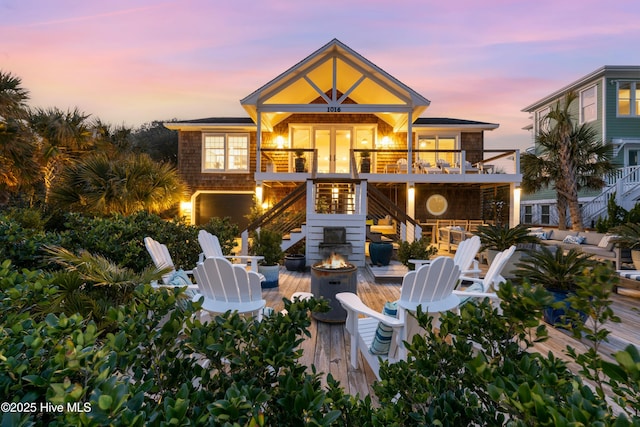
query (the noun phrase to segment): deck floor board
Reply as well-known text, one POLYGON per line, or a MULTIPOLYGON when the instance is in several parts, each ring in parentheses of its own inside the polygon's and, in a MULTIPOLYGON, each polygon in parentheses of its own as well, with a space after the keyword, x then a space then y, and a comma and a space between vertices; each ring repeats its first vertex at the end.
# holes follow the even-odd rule
MULTIPOLYGON (((362 355, 358 355, 359 369, 353 368, 350 363, 350 336, 344 329, 344 323, 328 323, 312 319, 310 330, 311 336, 300 345, 303 352, 300 362, 309 367, 314 364, 317 371, 323 373, 322 384, 326 385, 326 374, 331 373, 335 379, 339 380, 347 393, 362 396, 369 393, 375 399, 371 386, 375 380, 375 376, 364 360, 362 355)), ((611 342, 601 347, 602 355, 609 359, 611 353, 621 349, 629 343, 640 347, 640 314, 637 309, 640 305, 640 291, 621 291, 617 294, 612 294, 613 307, 615 314, 621 318, 621 323, 608 325, 611 332, 611 342)), ((399 299, 401 285, 395 281, 377 282, 371 273, 365 268, 359 268, 357 274, 358 285, 357 292, 367 305, 376 310, 381 310, 385 302, 399 299)), ((284 308, 282 298, 290 298, 294 292, 310 292, 310 272, 290 272, 282 268, 280 274, 280 287, 263 290, 263 296, 267 301, 267 305, 278 311, 284 308)), ((550 340, 535 345, 534 350, 546 355, 550 350, 555 356, 570 361, 564 353, 566 346, 570 345, 579 351, 584 351, 586 346, 562 331, 549 327, 550 340)), ((576 365, 569 365, 573 370, 576 365)))

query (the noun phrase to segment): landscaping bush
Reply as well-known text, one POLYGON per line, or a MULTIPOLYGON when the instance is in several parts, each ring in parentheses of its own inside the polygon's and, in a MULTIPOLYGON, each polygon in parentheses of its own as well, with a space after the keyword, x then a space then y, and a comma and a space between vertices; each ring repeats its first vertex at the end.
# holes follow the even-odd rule
POLYGON ((68 245, 70 241, 67 233, 49 232, 45 231, 36 210, 21 209, 4 212, 0 214, 0 260, 11 259, 14 265, 20 268, 36 269, 45 267, 46 263, 43 258, 42 248, 46 245, 68 245))
POLYGON ((66 217, 65 226, 70 231, 71 243, 66 248, 77 252, 82 250, 101 255, 122 266, 139 271, 153 263, 143 243, 144 237, 149 236, 166 245, 176 267, 189 270, 194 267, 202 250, 197 240, 198 230, 202 228, 218 236, 224 253, 229 253, 235 245, 235 237, 239 235, 238 227, 227 218, 214 218, 202 226, 191 226, 179 221, 163 219, 157 215, 143 212, 128 216, 116 215, 106 218, 92 218, 70 212, 66 217))
POLYGON ((196 314, 200 305, 181 298, 183 290, 135 286, 130 300, 110 306, 105 315, 115 328, 108 330, 78 314, 46 314, 46 307, 56 299, 57 286, 44 272, 16 271, 7 260, 0 265, 0 393, 6 401, 37 405, 33 411, 3 412, 0 425, 251 425, 285 426, 314 425, 402 426, 413 425, 510 425, 586 425, 623 426, 640 425, 640 355, 633 345, 615 354, 616 364, 599 359, 596 349, 608 335, 602 324, 618 320, 610 310, 609 294, 614 283, 609 268, 598 266, 579 280, 575 304, 592 318, 591 326, 572 331, 577 336, 586 336, 589 347, 585 353, 568 349, 590 386, 552 354, 544 355, 529 351, 534 342, 546 339, 546 328, 540 321, 542 306, 551 300, 543 288, 525 283, 517 289, 510 281, 500 286, 500 311, 486 300, 462 305, 459 313, 443 313, 438 330, 431 330, 432 317, 418 311, 416 317, 427 333, 412 337, 407 362, 381 365, 381 381, 374 384, 378 405, 370 397, 348 396, 329 375, 327 388, 322 388, 318 373, 310 372, 298 362, 302 352, 297 348, 310 327, 309 310, 328 310, 328 303, 311 300, 285 304, 288 315, 275 314, 258 321, 227 313, 204 323, 196 314), (61 412, 39 410, 41 402, 59 405, 77 405, 61 412), (617 405, 618 409, 604 398, 605 392, 617 405))
POLYGON ((289 315, 275 314, 260 322, 229 313, 203 324, 194 314, 200 305, 189 302, 177 304, 183 290, 154 289, 147 285, 138 286, 130 303, 111 307, 106 316, 118 325, 117 329, 105 334, 93 321, 87 322, 81 315, 49 314, 44 317, 34 316, 33 307, 44 307, 52 298, 51 287, 43 273, 26 272, 16 273, 6 261, 0 268, 0 388, 2 396, 10 402, 35 403, 35 411, 3 412, 1 425, 118 425, 127 426, 166 425, 321 425, 334 424, 343 412, 339 409, 350 402, 338 389, 322 390, 318 374, 309 374, 298 361, 301 354, 297 348, 310 324, 309 309, 328 309, 328 304, 310 300, 284 304, 289 315), (57 405, 75 404, 78 410, 42 411, 39 405, 45 402, 57 405))

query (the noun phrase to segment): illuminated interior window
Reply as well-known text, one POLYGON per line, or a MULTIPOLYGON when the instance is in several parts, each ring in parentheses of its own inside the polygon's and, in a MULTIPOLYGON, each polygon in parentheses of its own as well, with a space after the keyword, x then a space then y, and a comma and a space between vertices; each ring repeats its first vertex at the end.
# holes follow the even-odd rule
POLYGON ((248 171, 249 159, 249 136, 246 134, 205 134, 203 137, 203 162, 202 167, 204 172, 229 171, 248 171))

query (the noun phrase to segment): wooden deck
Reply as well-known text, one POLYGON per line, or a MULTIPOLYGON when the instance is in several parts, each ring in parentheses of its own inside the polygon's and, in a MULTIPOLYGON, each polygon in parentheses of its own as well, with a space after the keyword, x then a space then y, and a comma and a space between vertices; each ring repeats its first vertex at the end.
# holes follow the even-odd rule
MULTIPOLYGON (((376 377, 359 355, 361 369, 353 369, 349 362, 350 347, 349 336, 344 329, 344 324, 319 322, 314 319, 310 328, 311 336, 303 344, 303 357, 301 362, 308 366, 315 365, 318 372, 331 373, 343 386, 346 392, 353 395, 373 394, 371 386, 376 377)), ((609 343, 603 346, 603 355, 608 357, 611 353, 623 348, 630 342, 640 347, 640 291, 620 290, 618 294, 612 294, 613 306, 615 312, 623 322, 609 326, 612 332, 609 343)), ((376 310, 381 310, 385 302, 397 300, 400 294, 400 284, 397 279, 377 283, 373 275, 365 268, 359 268, 357 274, 358 286, 357 291, 364 303, 376 310)), ((263 290, 263 295, 267 302, 267 306, 279 311, 283 308, 282 297, 290 298, 293 293, 299 291, 310 292, 310 273, 290 272, 281 267, 279 287, 263 290)), ((552 351, 556 357, 563 356, 566 345, 570 345, 577 350, 584 349, 584 345, 552 327, 548 327, 550 338, 547 342, 536 345, 536 350, 543 354, 552 351)))

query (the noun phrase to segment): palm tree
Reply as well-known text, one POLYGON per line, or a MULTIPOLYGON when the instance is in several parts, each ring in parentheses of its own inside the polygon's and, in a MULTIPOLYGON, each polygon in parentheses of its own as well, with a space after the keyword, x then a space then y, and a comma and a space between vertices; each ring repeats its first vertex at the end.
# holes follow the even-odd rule
POLYGON ((37 109, 29 115, 29 120, 32 130, 37 134, 41 161, 41 169, 45 190, 44 203, 48 203, 52 185, 64 166, 70 164, 90 148, 92 141, 92 133, 87 120, 90 116, 79 112, 77 108, 65 112, 55 107, 47 109, 37 109))
POLYGON ((82 159, 65 170, 58 185, 52 189, 51 201, 63 208, 103 215, 114 213, 127 215, 140 211, 146 211, 152 213, 160 213, 175 206, 184 194, 185 187, 174 168, 168 164, 154 162, 147 154, 134 154, 111 157, 104 152, 82 159))
POLYGON ((556 191, 559 225, 559 229, 566 229, 567 220, 566 213, 569 209, 573 230, 584 230, 581 210, 578 199, 578 192, 582 189, 601 189, 605 184, 603 176, 613 171, 615 167, 611 161, 612 153, 612 145, 598 140, 597 131, 586 124, 574 125, 569 105, 578 97, 573 93, 568 93, 562 106, 559 101, 545 118, 546 124, 536 137, 537 154, 525 153, 520 160, 523 174, 522 188, 525 192, 530 193, 553 187, 556 191))
POLYGON ((28 91, 21 86, 21 79, 8 73, 0 72, 0 166, 0 205, 8 202, 10 192, 16 191, 21 185, 31 183, 35 177, 34 171, 38 169, 34 160, 35 147, 25 120, 28 116, 28 109, 26 102, 29 98, 28 91))

